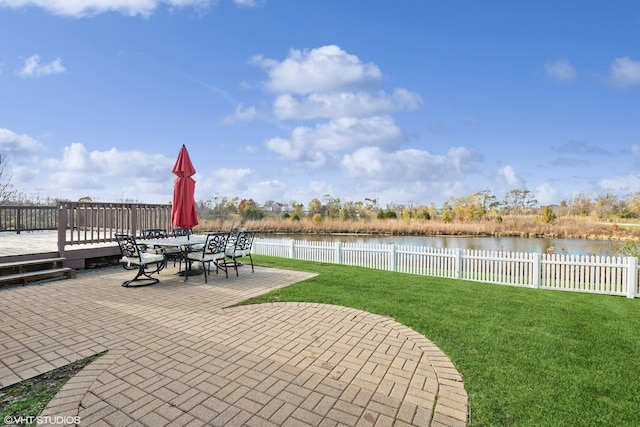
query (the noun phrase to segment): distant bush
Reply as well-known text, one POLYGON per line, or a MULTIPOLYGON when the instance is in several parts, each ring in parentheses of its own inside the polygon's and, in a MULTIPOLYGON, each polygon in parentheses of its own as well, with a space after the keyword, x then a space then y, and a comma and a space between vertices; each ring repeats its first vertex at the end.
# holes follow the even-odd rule
POLYGON ((623 256, 628 256, 633 257, 640 258, 640 243, 628 240, 621 243, 617 245, 616 250, 616 254, 623 256))
POLYGON ((381 210, 376 214, 376 218, 379 219, 395 219, 397 218, 397 214, 394 210, 390 209, 385 209, 387 210, 381 210))
POLYGON ((557 218, 557 216, 549 206, 545 206, 543 209, 541 216, 541 221, 546 224, 550 224, 554 222, 557 218))

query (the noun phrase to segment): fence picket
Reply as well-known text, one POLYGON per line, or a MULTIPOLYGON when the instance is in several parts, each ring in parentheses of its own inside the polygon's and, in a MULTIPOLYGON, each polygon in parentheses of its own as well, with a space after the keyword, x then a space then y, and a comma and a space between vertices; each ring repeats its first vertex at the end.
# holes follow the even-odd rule
POLYGON ((315 242, 267 238, 256 238, 254 242, 254 253, 258 254, 327 263, 333 263, 420 275, 461 279, 515 286, 627 296, 633 298, 640 296, 637 259, 633 257, 580 256, 564 254, 545 254, 479 250, 469 250, 388 244, 370 244, 353 242, 337 243, 319 241, 315 242))

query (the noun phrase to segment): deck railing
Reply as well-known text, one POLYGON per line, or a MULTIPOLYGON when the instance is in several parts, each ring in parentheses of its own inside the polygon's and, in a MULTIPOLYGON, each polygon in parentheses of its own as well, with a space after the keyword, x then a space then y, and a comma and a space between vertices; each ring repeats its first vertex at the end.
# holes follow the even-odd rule
POLYGON ((37 206, 21 205, 19 206, 0 206, 0 231, 10 231, 19 234, 24 231, 33 231, 56 230, 58 227, 57 214, 57 208, 50 206, 37 206))
POLYGON ((0 231, 7 231, 19 233, 33 231, 58 230, 58 251, 63 255, 65 246, 109 242, 116 242, 115 234, 121 232, 139 235, 141 230, 148 228, 156 228, 171 229, 171 205, 128 203, 63 202, 59 202, 56 206, 0 206, 0 231))
POLYGON ((126 233, 139 236, 142 229, 155 228, 171 229, 171 205, 144 204, 134 203, 104 203, 82 202, 60 202, 57 207, 58 213, 58 242, 59 252, 63 253, 65 245, 73 245, 110 242, 116 242, 115 233, 126 233))
POLYGON ((340 264, 407 273, 533 288, 595 293, 624 296, 631 298, 640 297, 638 259, 634 257, 582 256, 559 254, 548 254, 439 248, 391 244, 375 244, 305 241, 284 239, 256 238, 253 251, 257 254, 320 262, 340 264))

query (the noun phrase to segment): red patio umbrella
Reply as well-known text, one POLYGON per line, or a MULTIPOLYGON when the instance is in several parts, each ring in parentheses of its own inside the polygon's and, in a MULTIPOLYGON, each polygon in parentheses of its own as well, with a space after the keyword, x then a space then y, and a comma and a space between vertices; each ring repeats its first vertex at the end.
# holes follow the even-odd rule
POLYGON ((194 197, 195 187, 195 181, 192 177, 196 171, 191 161, 187 150, 184 144, 183 144, 175 164, 172 171, 177 177, 174 181, 174 189, 172 209, 172 223, 175 227, 188 228, 192 228, 198 224, 196 205, 194 197))

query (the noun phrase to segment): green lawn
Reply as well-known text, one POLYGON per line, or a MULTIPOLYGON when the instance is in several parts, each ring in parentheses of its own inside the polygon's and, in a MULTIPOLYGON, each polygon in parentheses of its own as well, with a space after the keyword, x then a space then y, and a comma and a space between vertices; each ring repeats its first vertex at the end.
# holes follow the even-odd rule
POLYGON ((302 301, 343 305, 391 317, 425 335, 449 356, 464 379, 471 409, 471 426, 640 426, 640 301, 620 297, 528 289, 448 279, 394 273, 368 269, 260 256, 254 256, 259 265, 319 272, 317 277, 270 293, 247 302, 282 301, 302 301))

